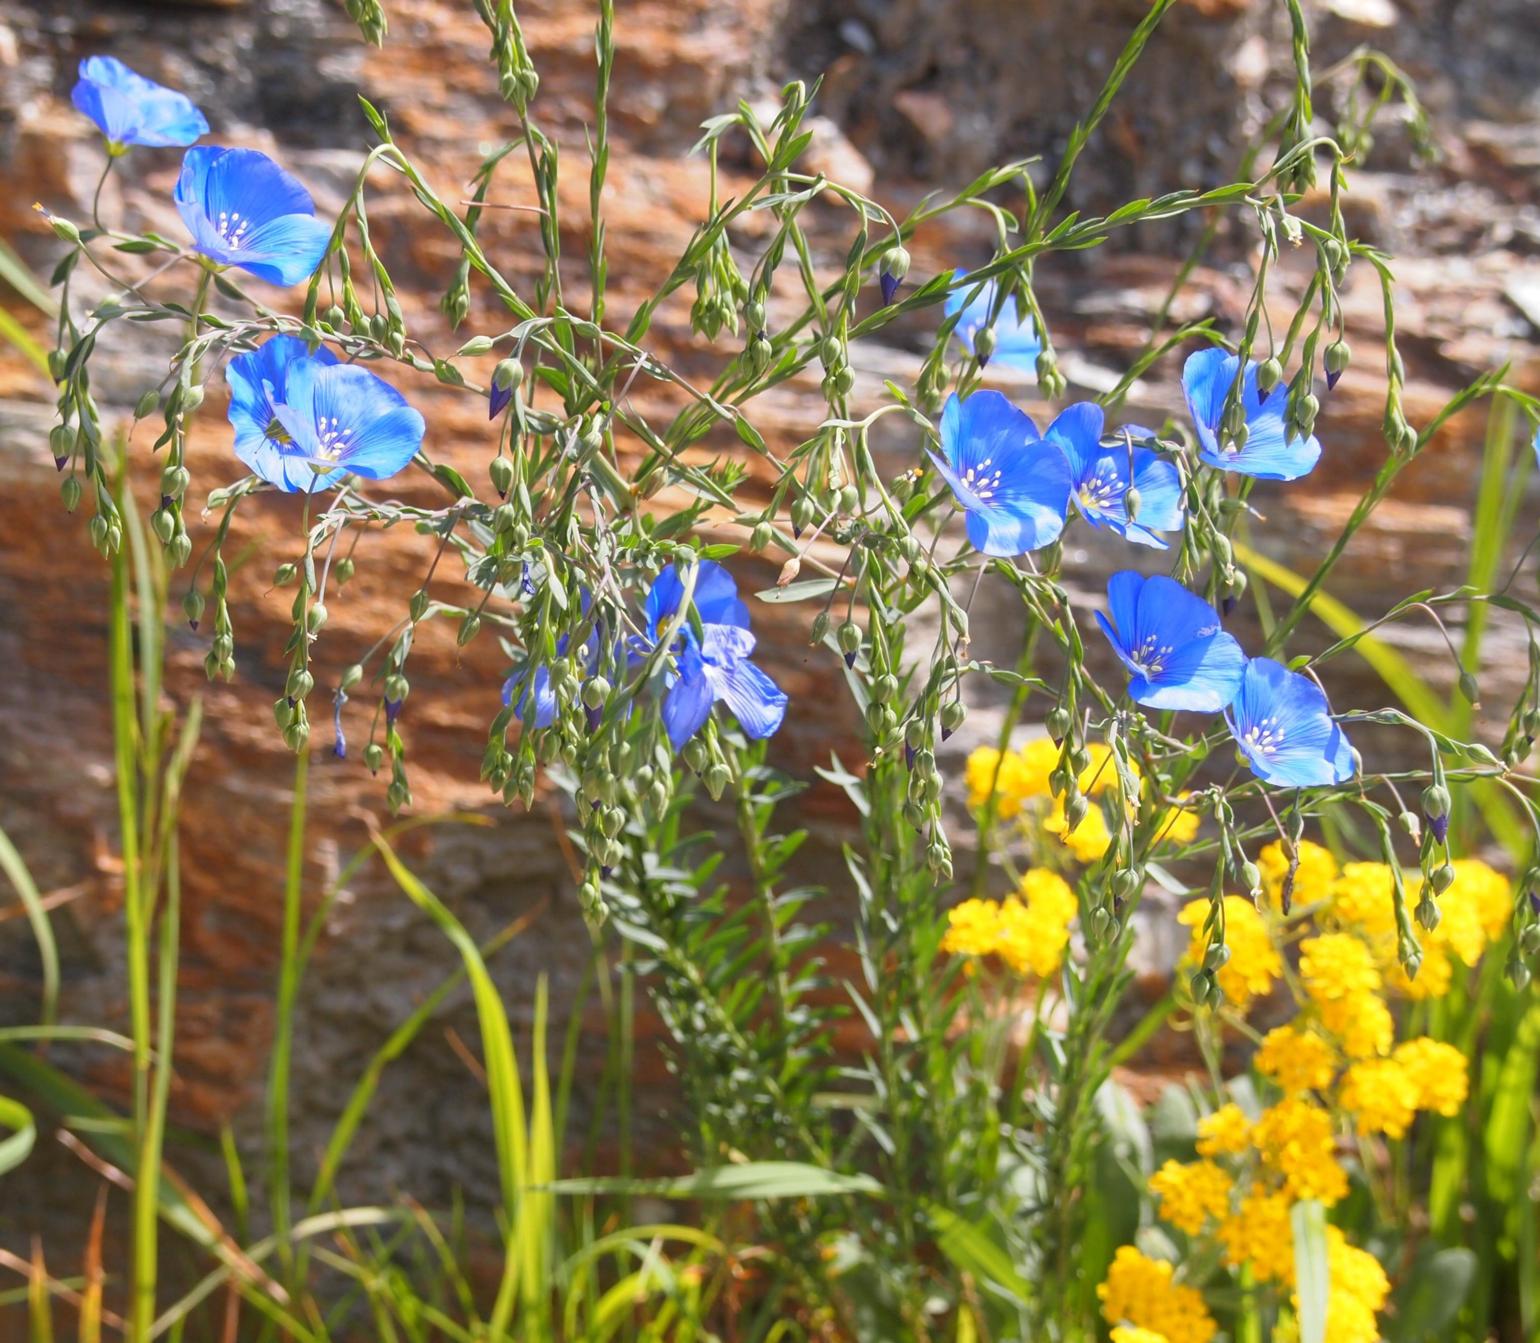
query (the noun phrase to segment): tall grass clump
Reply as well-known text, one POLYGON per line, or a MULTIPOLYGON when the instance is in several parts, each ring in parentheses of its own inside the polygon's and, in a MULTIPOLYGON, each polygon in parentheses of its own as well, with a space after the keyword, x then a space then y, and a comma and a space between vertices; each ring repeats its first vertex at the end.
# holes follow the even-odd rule
MULTIPOLYGON (((27 1158, 41 1109, 132 1203, 128 1261, 105 1271, 99 1227, 75 1269, 20 1258, 33 1337, 57 1318, 83 1337, 454 1340, 1531 1338, 1540 1329, 1534 1190, 1539 830, 1528 757, 1540 721, 1540 617, 1521 571, 1503 574, 1539 405, 1495 369, 1460 391, 1422 425, 1408 420, 1391 259, 1353 237, 1342 212, 1376 117, 1423 115, 1403 75, 1372 51, 1314 71, 1300 4, 1287 93, 1233 179, 1101 214, 1065 209, 1078 160, 1152 42, 1173 0, 1154 0, 1053 165, 1023 159, 938 191, 904 215, 811 169, 816 93, 788 84, 771 113, 743 103, 703 127, 710 207, 667 275, 628 313, 607 299, 612 0, 597 0, 596 82, 584 164, 540 126, 539 78, 509 0, 475 0, 514 134, 484 159, 466 201, 395 140, 386 116, 361 99, 372 138, 336 219, 320 220, 305 186, 263 153, 199 144, 198 110, 107 58, 84 64, 75 102, 104 132, 103 182, 142 154, 190 145, 176 184, 185 239, 60 217, 51 437, 65 502, 112 573, 108 651, 124 892, 127 1035, 71 1024, 45 903, 9 845, 0 862, 18 890, 44 966, 37 1023, 0 1034, 0 1175, 27 1158), (163 682, 166 625, 179 611, 204 638, 211 680, 234 678, 238 652, 226 549, 237 511, 258 493, 297 494, 274 585, 293 595, 274 728, 295 756, 274 1032, 257 1150, 224 1136, 225 1187, 198 1193, 167 1155, 181 881, 178 798, 199 729, 196 700, 171 711, 163 682), (557 1043, 543 979, 526 985, 534 1024, 516 1030, 489 965, 526 922, 479 942, 396 843, 418 817, 374 824, 369 842, 323 892, 306 892, 307 780, 317 705, 329 693, 337 752, 379 776, 381 812, 410 813, 413 649, 430 621, 502 651, 480 776, 502 803, 529 807, 545 777, 565 795, 576 895, 593 939, 588 984, 612 1034, 593 1130, 570 1120, 578 1025, 557 1043), (382 1036, 306 1186, 290 1159, 294 1017, 330 903, 366 863, 448 940, 457 966, 382 1036), (379 1172, 379 1200, 346 1206, 337 1194, 384 1073, 456 993, 475 1006, 496 1188, 474 1192, 493 1217, 398 1195, 379 1172), (1477 404, 1489 415, 1468 582, 1358 615, 1330 594, 1339 560, 1407 468, 1477 404), (1036 282, 1040 269, 1162 224, 1201 223, 1196 250, 1173 258, 1170 301, 1115 386, 1069 402, 1036 282), (1265 519, 1332 453, 1331 390, 1370 359, 1348 348, 1343 287, 1368 271, 1383 295, 1383 451, 1339 535, 1307 574, 1269 558, 1265 519), (775 735, 804 709, 760 665, 755 618, 788 605, 859 740, 836 744, 816 771, 856 818, 839 871, 800 862, 796 799, 813 781, 777 767, 775 735), (402 531, 428 538, 435 556, 397 618, 326 687, 312 669, 331 605, 402 531), (376 244, 369 207, 382 180, 404 189, 457 254, 440 305, 455 338, 411 315, 376 244), (678 1151, 643 1168, 633 1145, 636 995, 650 997, 678 1080, 678 1151), (179 348, 128 417, 98 403, 96 347, 125 323, 165 325, 179 348), (1492 606, 1523 628, 1530 672, 1500 740, 1477 739, 1478 674, 1492 606), (1242 320, 1169 322, 1191 274, 1220 233, 1245 239, 1252 288, 1242 320), (527 286, 478 231, 515 161, 532 184, 541 269, 527 286), (1391 622, 1463 619, 1455 698, 1407 664, 1375 632, 1391 622), (485 479, 441 462, 431 384, 487 410, 485 479), (922 324, 931 334, 914 380, 858 397, 862 343, 922 324), (131 1112, 89 1094, 54 1060, 80 1038, 131 1057, 131 1112), (1118 1079, 1161 1032, 1193 1046, 1191 1075, 1146 1110, 1118 1079), (969 269, 920 272, 935 220, 983 213, 993 252, 969 269), (1185 949, 1167 992, 1139 1004, 1131 959, 1140 931, 1169 916, 1185 949), (1073 544, 1088 528, 1128 549, 1102 599, 1075 595, 1073 544), (991 692, 1006 703, 959 778, 943 776, 944 743, 991 692), (654 320, 686 312, 710 375, 686 376, 657 354, 654 320), (217 479, 195 479, 186 454, 199 416, 230 421, 231 454, 217 479), (1153 428, 1126 422, 1137 381, 1179 387, 1188 413, 1153 428), (1009 665, 975 656, 977 596, 1013 614, 1009 665), (822 392, 823 413, 775 433, 760 398, 788 385, 822 392), (1001 367, 1033 377, 1055 412, 1044 427, 987 383, 1001 367), (1384 683, 1384 697, 1333 703, 1341 659, 1362 658, 1384 683), (589 216, 563 220, 562 171, 587 173, 589 216), (405 503, 381 481, 415 472, 436 503, 405 503), (367 737, 344 743, 341 707, 372 703, 367 737), (619 1136, 618 1170, 595 1167, 600 1127, 619 1136), (491 1281, 473 1276, 473 1242, 494 1238, 491 1281), (1329 87, 1351 111, 1328 127, 1317 103, 1329 87), (780 567, 752 593, 750 555, 780 567)), ((378 0, 348 0, 371 42, 386 37, 378 0)))

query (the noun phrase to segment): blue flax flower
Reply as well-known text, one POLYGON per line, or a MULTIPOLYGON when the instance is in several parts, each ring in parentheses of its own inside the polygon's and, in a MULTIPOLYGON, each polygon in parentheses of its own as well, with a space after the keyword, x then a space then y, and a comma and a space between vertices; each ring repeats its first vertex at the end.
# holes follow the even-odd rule
POLYGON ((143 77, 112 56, 92 56, 79 63, 79 79, 71 93, 73 105, 100 128, 114 157, 134 145, 153 147, 187 146, 210 130, 202 113, 186 96, 143 77))
POLYGON ((1018 555, 1047 545, 1058 537, 1066 519, 1071 483, 1070 468, 1061 449, 1041 438, 1031 419, 997 391, 980 391, 963 400, 953 393, 944 408, 941 425, 942 457, 930 456, 965 513, 968 538, 981 553, 1002 557, 1018 555))
POLYGON ((1061 448, 1071 472, 1071 496, 1081 516, 1094 527, 1106 528, 1134 543, 1164 549, 1168 544, 1158 533, 1183 528, 1182 485, 1177 466, 1156 452, 1137 443, 1154 441, 1153 431, 1132 425, 1116 431, 1112 442, 1103 444, 1104 412, 1099 405, 1085 401, 1066 408, 1047 428, 1044 437, 1061 448), (1127 495, 1131 486, 1137 489, 1139 501, 1135 519, 1128 516, 1127 495))
POLYGON ((1288 787, 1320 786, 1346 781, 1356 772, 1356 761, 1347 737, 1333 719, 1323 692, 1314 681, 1268 658, 1253 658, 1247 663, 1237 696, 1226 715, 1230 730, 1255 775, 1267 782, 1288 787))
POLYGON ((336 356, 323 345, 312 353, 304 340, 290 334, 274 335, 256 350, 232 357, 225 374, 230 390, 228 416, 235 430, 234 452, 255 474, 289 492, 310 490, 317 475, 298 451, 280 421, 274 405, 286 401, 290 370, 298 363, 313 362, 324 366, 338 363, 336 356))
POLYGON ((335 483, 341 472, 372 479, 385 479, 402 469, 418 451, 425 429, 423 417, 392 387, 362 367, 301 357, 285 364, 283 391, 270 381, 264 381, 264 392, 278 424, 268 427, 249 462, 257 474, 285 492, 312 492, 335 483))
POLYGON ((194 242, 195 249, 218 264, 239 266, 264 281, 288 287, 310 278, 319 264, 330 240, 330 227, 315 217, 314 203, 304 186, 265 155, 252 149, 197 146, 186 152, 173 198, 194 242))
MULTIPOLYGON (((1034 372, 1042 344, 1031 316, 1019 317, 1014 300, 1008 300, 991 329, 996 343, 992 354, 980 360, 981 364, 989 362, 1027 372, 1034 372)), ((960 315, 954 328, 954 333, 970 354, 976 354, 975 339, 978 333, 990 325, 990 316, 997 292, 995 282, 989 279, 972 297, 966 287, 952 290, 945 300, 944 311, 947 316, 960 315)), ((954 284, 965 280, 967 272, 958 270, 953 277, 954 284)))
POLYGON ((1318 462, 1322 447, 1315 436, 1289 438, 1285 420, 1287 397, 1279 394, 1263 401, 1258 391, 1256 362, 1246 362, 1241 398, 1247 432, 1246 443, 1238 450, 1220 439, 1224 409, 1240 367, 1239 357, 1211 347, 1190 355, 1183 367, 1183 387, 1199 441, 1201 458, 1210 465, 1241 474, 1272 480, 1295 480, 1308 474, 1318 462))
POLYGON ((1128 693, 1136 702, 1154 709, 1217 712, 1231 703, 1240 685, 1246 661, 1239 643, 1222 629, 1214 607, 1164 575, 1146 578, 1131 570, 1114 574, 1107 585, 1111 620, 1097 611, 1097 621, 1131 676, 1128 693))
MULTIPOLYGON (((522 724, 544 729, 555 723, 559 706, 548 665, 539 665, 531 672, 527 666, 514 672, 505 682, 502 691, 502 700, 505 705, 513 704, 522 724)), ((602 617, 585 639, 581 651, 581 661, 586 675, 593 676, 599 670, 601 645, 606 641, 602 617)), ((586 586, 580 589, 580 609, 585 618, 591 609, 591 594, 586 586)), ((556 657, 566 657, 570 646, 570 635, 559 636, 556 645, 556 657)), ((536 591, 528 579, 527 565, 520 584, 530 596, 536 591)), ((598 711, 590 711, 590 727, 597 726, 598 711)), ((617 646, 616 654, 624 651, 617 646)))
MULTIPOLYGON (((692 603, 702 626, 698 636, 689 623, 682 624, 672 650, 677 660, 661 710, 664 724, 674 749, 679 749, 700 730, 718 701, 726 703, 749 738, 759 740, 776 732, 783 720, 788 697, 764 672, 748 660, 755 647, 746 604, 737 596, 736 585, 726 569, 711 560, 699 563, 692 603)), ((661 572, 651 587, 645 605, 645 647, 652 648, 684 599, 684 580, 676 565, 661 572)))

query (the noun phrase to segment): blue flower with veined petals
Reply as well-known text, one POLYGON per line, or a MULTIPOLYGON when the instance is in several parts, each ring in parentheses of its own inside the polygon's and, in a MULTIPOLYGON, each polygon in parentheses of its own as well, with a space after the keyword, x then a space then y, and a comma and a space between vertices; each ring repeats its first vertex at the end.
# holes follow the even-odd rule
MULTIPOLYGON (((503 684, 502 700, 505 705, 515 705, 515 712, 523 724, 544 729, 554 723, 560 708, 548 665, 537 665, 531 673, 528 665, 514 672, 503 684)), ((599 670, 601 646, 605 643, 604 622, 601 618, 585 639, 580 652, 580 660, 587 676, 593 676, 599 670)), ((579 589, 581 611, 585 617, 591 609, 591 594, 586 586, 579 589)), ((556 657, 566 657, 571 642, 570 636, 564 634, 557 639, 556 657)), ((617 645, 614 651, 619 655, 624 651, 617 645)))
MULTIPOLYGON (((997 291, 995 281, 989 280, 975 293, 965 288, 954 288, 945 299, 944 310, 947 316, 959 315, 953 332, 970 354, 976 354, 974 341, 979 331, 990 327, 995 340, 995 347, 991 355, 980 361, 1033 373, 1042 344, 1032 317, 1018 315, 1014 301, 1007 301, 999 317, 991 327, 990 318, 997 291)), ((966 279, 967 271, 956 271, 953 277, 954 285, 966 279)))
POLYGON ((315 480, 315 472, 293 448, 293 442, 281 423, 274 405, 287 399, 289 371, 298 363, 337 364, 337 357, 323 345, 311 351, 305 341, 293 335, 276 334, 257 349, 232 357, 225 373, 230 390, 229 418, 235 430, 234 451, 255 474, 287 491, 309 491, 315 480))
POLYGON ((1238 693, 1226 715, 1230 730, 1253 772, 1265 782, 1288 787, 1322 786, 1345 781, 1356 773, 1357 763, 1348 739, 1333 719, 1324 693, 1311 678, 1288 670, 1272 658, 1253 658, 1247 663, 1238 693))
POLYGON ((285 363, 283 393, 270 381, 264 382, 264 391, 286 442, 279 440, 270 425, 248 462, 258 475, 285 492, 310 492, 330 486, 343 472, 371 479, 385 479, 402 469, 419 449, 425 429, 424 419, 395 389, 364 368, 303 357, 285 363))
POLYGON ((265 155, 252 149, 197 146, 186 152, 173 198, 198 252, 220 264, 241 267, 258 278, 277 285, 291 286, 309 278, 319 265, 329 243, 331 228, 315 217, 314 203, 304 186, 265 155))
POLYGON ((1214 608, 1170 578, 1162 576, 1145 577, 1131 570, 1114 574, 1107 585, 1110 619, 1097 611, 1096 620, 1130 674, 1129 695, 1136 702, 1154 709, 1216 712, 1225 708, 1236 696, 1247 660, 1237 640, 1223 631, 1214 608))
POLYGON ((1137 444, 1154 441, 1155 435, 1148 429, 1129 425, 1115 432, 1111 442, 1103 443, 1104 409, 1095 403, 1083 402, 1067 407, 1046 429, 1044 438, 1055 443, 1064 454, 1071 473, 1071 498, 1081 516, 1094 527, 1105 528, 1135 543, 1162 549, 1169 545, 1157 532, 1179 530, 1184 525, 1181 476, 1174 464, 1151 449, 1137 444), (1139 502, 1135 519, 1129 519, 1126 495, 1131 485, 1138 490, 1139 502))
MULTIPOLYGON (((691 602, 702 625, 699 635, 688 623, 682 624, 674 645, 676 660, 662 708, 663 724, 676 751, 701 730, 717 701, 727 704, 747 737, 758 740, 772 735, 783 722, 788 696, 749 659, 755 647, 747 606, 738 598, 735 582, 724 568, 711 560, 699 563, 691 602)), ((684 577, 676 565, 659 574, 646 599, 645 647, 651 649, 681 605, 685 589, 684 577)))
POLYGON ((1287 395, 1277 394, 1263 401, 1258 391, 1256 362, 1246 362, 1241 398, 1247 432, 1246 443, 1238 449, 1221 441, 1221 424, 1226 404, 1240 368, 1239 358, 1217 348, 1209 348, 1192 353, 1184 364, 1182 382, 1199 441, 1201 460, 1220 469, 1260 478, 1289 481, 1306 476, 1318 462, 1322 447, 1315 436, 1289 438, 1286 423, 1287 395))
POLYGON ((1069 465, 1057 444, 1041 439, 1031 419, 997 391, 979 391, 962 400, 954 392, 944 408, 941 425, 942 458, 931 452, 931 458, 965 513, 968 539, 980 553, 1001 557, 1017 556, 1051 543, 1061 533, 1067 513, 1071 481, 1069 465))
POLYGON ((190 145, 210 130, 204 115, 185 95, 143 77, 112 56, 92 56, 80 62, 79 78, 70 95, 74 106, 98 126, 108 142, 111 153, 120 154, 131 146, 162 147, 190 145))

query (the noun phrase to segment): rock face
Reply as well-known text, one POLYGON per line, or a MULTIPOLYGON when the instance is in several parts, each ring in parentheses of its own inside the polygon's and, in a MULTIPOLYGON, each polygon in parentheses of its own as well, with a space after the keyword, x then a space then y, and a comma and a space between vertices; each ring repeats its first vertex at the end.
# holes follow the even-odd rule
MULTIPOLYGON (((994 159, 1055 154, 1145 5, 943 0, 636 0, 621 7, 610 185, 611 312, 624 315, 669 268, 707 206, 703 163, 682 158, 704 116, 827 69, 819 150, 831 175, 871 173, 876 194, 901 205, 935 184, 959 185, 994 159)), ((62 8, 43 0, 0 1, 0 233, 45 274, 56 247, 29 204, 83 216, 101 163, 92 131, 67 105, 76 60, 101 50, 191 94, 210 115, 215 140, 267 147, 312 187, 323 215, 338 210, 369 138, 353 90, 385 110, 401 142, 449 198, 510 125, 473 11, 459 0, 387 0, 392 32, 382 53, 364 49, 338 6, 316 0, 62 8)), ((1482 368, 1510 359, 1520 386, 1539 382, 1536 36, 1523 0, 1462 4, 1335 1, 1320 12, 1323 52, 1380 40, 1428 83, 1444 164, 1419 177, 1400 171, 1394 133, 1351 201, 1363 237, 1394 249, 1414 424, 1482 368), (1442 65, 1446 25, 1484 35, 1442 65)), ((45 443, 50 403, 34 372, 0 350, 0 656, 0 819, 55 902, 69 1020, 122 1025, 121 896, 109 858, 116 821, 104 679, 106 579, 78 520, 63 514, 45 443)), ((184 812, 185 903, 174 1123, 205 1137, 227 1122, 254 1133, 271 1019, 291 759, 272 726, 289 597, 268 587, 273 565, 300 549, 295 501, 267 496, 242 510, 225 554, 250 556, 231 581, 240 675, 230 687, 203 682, 204 639, 179 626, 172 634, 166 693, 179 706, 202 694, 206 725, 184 812)), ((406 728, 418 812, 469 811, 488 824, 431 826, 401 843, 410 864, 480 938, 526 915, 532 923, 495 961, 515 1022, 528 1022, 535 976, 550 975, 557 1026, 573 1008, 588 948, 552 797, 526 816, 490 805, 475 773, 505 667, 488 638, 460 651, 449 631, 429 629, 415 652, 406 728)), ((1287 75, 1288 36, 1262 0, 1187 0, 1175 12, 1087 157, 1069 202, 1079 209, 1225 178, 1254 125, 1265 85, 1287 75)), ((350 1084, 393 1025, 455 966, 452 953, 376 870, 365 869, 334 906, 302 996, 293 1121, 295 1161, 303 1178, 350 1084)), ((476 1032, 468 1004, 460 997, 387 1074, 341 1193, 398 1187, 431 1204, 490 1182, 493 1156, 476 1084, 454 1046, 476 1032)), ((1370 618, 1410 590, 1461 582, 1483 429, 1479 413, 1451 423, 1348 552, 1330 591, 1370 618)), ((1137 351, 1183 256, 1184 230, 1149 227, 1120 256, 1056 259, 1039 270, 1044 306, 1075 392, 1094 393, 1137 351)), ((1261 545, 1290 567, 1309 568, 1382 458, 1380 373, 1367 353, 1379 330, 1379 289, 1361 266, 1343 300, 1362 356, 1322 412, 1327 461, 1308 489, 1259 489, 1261 545)), ((538 109, 567 163, 565 254, 586 252, 585 110, 592 86, 591 15, 571 0, 519 6, 542 85, 538 109)), ((854 727, 830 666, 806 649, 801 608, 755 612, 767 664, 796 704, 775 759, 804 777, 834 749, 855 762, 854 727)), ((370 217, 420 340, 444 352, 457 345, 434 308, 457 260, 450 242, 386 173, 371 182, 370 217)), ((371 536, 318 649, 323 688, 400 617, 430 558, 421 546, 371 536)), ((358 765, 318 755, 312 773, 307 882, 311 906, 384 809, 383 787, 358 765)), ((84 1220, 95 1184, 72 1159, 51 1153, 8 1179, 0 1243, 84 1220)), ((493 445, 480 404, 430 384, 403 388, 427 415, 433 452, 480 485, 493 445)), ((105 212, 180 237, 169 199, 177 154, 139 150, 108 185, 105 212)), ((0 917, 0 1022, 31 1020, 39 979, 24 920, 0 917)), ((152 380, 169 347, 121 340, 98 359, 98 397, 125 412, 152 380)), ((1224 238, 1213 265, 1199 268, 1177 314, 1237 322, 1248 284, 1224 238)), ((482 238, 513 280, 530 284, 540 268, 532 216, 496 210, 482 238)), ((217 398, 211 396, 190 448, 198 490, 237 478, 217 398)), ((864 390, 916 375, 921 330, 852 353, 864 390)), ((989 236, 964 219, 915 246, 917 274, 985 257, 989 236)), ((779 394, 760 423, 790 444, 824 413, 812 382, 779 394)), ((659 357, 708 374, 718 359, 670 308, 652 333, 659 357)), ((106 1096, 124 1096, 122 1055, 59 1045, 51 1055, 106 1096)), ((1179 413, 1178 360, 1168 357, 1134 393, 1129 419, 1179 413)), ((1020 619, 985 588, 977 654, 1013 660, 1020 619)), ((1510 702, 1524 663, 1499 621, 1483 686, 1493 706, 1510 702)), ((1439 687, 1451 682, 1436 633, 1409 623, 1386 632, 1439 687)), ((1342 660, 1328 679, 1341 704, 1380 704, 1389 697, 1362 665, 1342 660)), ((600 1016, 582 1036, 575 1132, 607 1056, 600 1016)), ((834 840, 852 820, 838 791, 821 786, 804 803, 815 829, 834 840)), ((1071 566, 1085 595, 1098 589, 1120 552, 1088 541, 1071 566)), ((645 1057, 637 1113, 654 1121, 668 1103, 668 1079, 645 1057)), ((895 473, 913 462, 913 442, 884 444, 895 473)), ((767 587, 774 569, 745 562, 742 585, 767 587)), ((362 740, 372 705, 348 709, 350 737, 362 740)), ((472 326, 496 319, 489 298, 476 294, 472 326)), ((830 256, 843 253, 842 221, 829 216, 830 256)), ((825 847, 823 879, 838 889, 843 873, 825 847)), ((992 706, 981 701, 969 727, 987 733, 992 706)), ((1007 385, 1041 418, 1035 388, 1007 385)))

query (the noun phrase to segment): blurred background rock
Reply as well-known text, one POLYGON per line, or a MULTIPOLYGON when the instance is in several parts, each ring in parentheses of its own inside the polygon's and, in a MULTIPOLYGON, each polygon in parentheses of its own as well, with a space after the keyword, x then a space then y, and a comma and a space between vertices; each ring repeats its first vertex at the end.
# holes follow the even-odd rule
MULTIPOLYGON (((704 163, 684 157, 702 119, 743 99, 765 101, 788 79, 821 77, 815 166, 900 208, 1007 158, 1055 158, 1145 6, 1124 0, 621 0, 609 187, 610 312, 621 320, 667 271, 707 207, 704 163)), ((383 52, 365 48, 335 0, 135 4, 0 0, 0 233, 43 275, 59 250, 31 203, 82 219, 101 163, 98 137, 67 101, 80 58, 106 52, 193 97, 213 124, 212 141, 264 147, 308 183, 323 217, 337 213, 370 138, 354 90, 385 110, 399 140, 449 199, 513 124, 486 59, 486 34, 465 0, 385 0, 392 29, 383 52)), ((1540 33, 1531 0, 1318 0, 1310 6, 1321 66, 1367 42, 1408 70, 1430 112, 1439 161, 1419 168, 1393 118, 1352 178, 1350 232, 1394 253, 1410 420, 1419 425, 1479 371, 1510 360, 1519 386, 1540 387, 1540 33)), ((125 1009, 104 664, 106 571, 59 500, 47 443, 50 391, 23 360, 0 347, 0 820, 55 903, 68 1020, 122 1025, 125 1009)), ((254 1136, 269 1035, 291 765, 268 709, 283 684, 288 595, 269 589, 273 566, 297 552, 298 510, 292 498, 264 496, 242 510, 225 553, 247 557, 231 581, 240 674, 231 686, 203 682, 204 636, 176 627, 167 695, 206 697, 204 740, 185 799, 183 959, 173 1120, 185 1136, 172 1162, 217 1171, 212 1137, 223 1122, 254 1136)), ((535 922, 494 964, 517 1023, 528 1019, 535 974, 550 973, 559 1028, 590 953, 559 834, 559 794, 526 814, 491 805, 475 774, 505 668, 489 637, 464 650, 432 629, 414 651, 405 726, 417 813, 465 809, 492 825, 431 827, 406 845, 413 866, 480 938, 530 912, 535 922)), ((1141 196, 1232 180, 1243 149, 1291 76, 1286 15, 1272 0, 1183 0, 1160 30, 1077 171, 1066 207, 1095 211, 1141 196)), ((342 1095, 393 1024, 452 968, 452 953, 378 874, 366 873, 339 900, 303 994, 293 1089, 296 1175, 305 1179, 342 1095)), ((454 1038, 475 1039, 471 1010, 454 998, 439 1023, 387 1071, 340 1196, 401 1189, 430 1204, 492 1182, 491 1144, 454 1038)), ((1329 591, 1368 618, 1412 590, 1460 583, 1485 422, 1480 410, 1452 423, 1354 542, 1329 591)), ((1048 259, 1036 274, 1072 397, 1107 389, 1142 342, 1201 220, 1132 230, 1115 248, 1048 259)), ((1323 466, 1301 487, 1257 489, 1260 545, 1284 564, 1309 570, 1382 458, 1379 287, 1360 265, 1344 299, 1361 356, 1322 409, 1323 466)), ((585 123, 592 87, 592 16, 579 0, 539 0, 518 8, 542 82, 536 113, 564 152, 564 246, 579 307, 587 242, 585 123)), ((804 778, 835 749, 853 764, 860 750, 829 659, 805 648, 806 607, 757 607, 764 661, 794 700, 772 758, 804 778)), ((446 354, 457 344, 435 306, 458 260, 450 241, 386 173, 371 182, 370 219, 419 340, 446 354)), ((321 690, 400 616, 426 557, 394 535, 368 538, 318 649, 321 690)), ((89 1214, 95 1178, 47 1141, 6 1184, 0 1240, 17 1248, 39 1227, 70 1237, 89 1214)), ((311 782, 310 893, 316 897, 385 804, 356 759, 319 754, 311 782)), ((429 384, 403 387, 428 416, 428 448, 479 485, 495 443, 479 401, 429 384)), ((1238 323, 1251 285, 1244 221, 1227 222, 1173 316, 1238 323)), ((139 149, 108 184, 105 215, 181 237, 170 199, 178 153, 139 149)), ((0 1024, 33 1019, 39 971, 25 921, 9 899, 0 908, 0 1024)), ((658 1022, 641 1009, 638 1108, 645 1159, 667 1165, 673 1151, 658 1022)), ((125 415, 173 347, 152 333, 97 355, 97 397, 125 415)), ((815 876, 843 890, 836 844, 853 822, 839 790, 820 783, 801 802, 815 876)), ((507 276, 531 284, 541 265, 532 216, 492 210, 481 235, 507 276)), ((885 377, 911 383, 930 325, 851 350, 862 387, 875 398, 885 377)), ((959 217, 917 240, 915 275, 988 258, 986 221, 959 217)), ((216 393, 192 438, 195 493, 238 477, 216 393)), ((778 392, 756 421, 774 440, 798 442, 824 414, 815 380, 778 392)), ((1016 608, 986 585, 974 618, 977 655, 1014 660, 1021 631, 1016 608)), ((675 306, 653 325, 653 353, 705 377, 720 364, 675 306)), ((1149 423, 1181 411, 1175 355, 1134 388, 1126 418, 1149 423)), ((1481 681, 1490 704, 1508 704, 1526 667, 1520 640, 1498 628, 1481 681)), ((1386 634, 1443 691, 1454 679, 1435 630, 1410 622, 1386 634)), ((125 1097, 123 1056, 59 1046, 52 1053, 106 1097, 125 1097)), ((1087 598, 1126 555, 1079 530, 1068 569, 1087 598)), ((1340 659, 1326 678, 1339 706, 1385 703, 1388 694, 1363 664, 1340 659)), ((574 1104, 575 1131, 609 1051, 601 1014, 591 1005, 574 1104)), ((998 708, 982 693, 957 751, 992 735, 998 708)), ((916 442, 895 432, 882 445, 894 473, 916 462, 916 442)), ((844 255, 846 217, 819 215, 830 257, 844 255)), ((516 168, 500 179, 495 199, 526 204, 532 195, 516 168)), ((506 325, 485 293, 473 293, 472 329, 506 325)), ((734 562, 746 589, 769 585, 773 563, 734 562)), ((0 301, 46 338, 41 315, 0 286, 0 301)), ((348 712, 349 737, 361 743, 373 705, 360 699, 348 712)), ((1035 385, 1003 382, 1044 422, 1035 385)), ((1286 312, 1293 276, 1283 266, 1276 305, 1286 312)), ((1317 105, 1329 121, 1337 91, 1326 84, 1317 105)))

